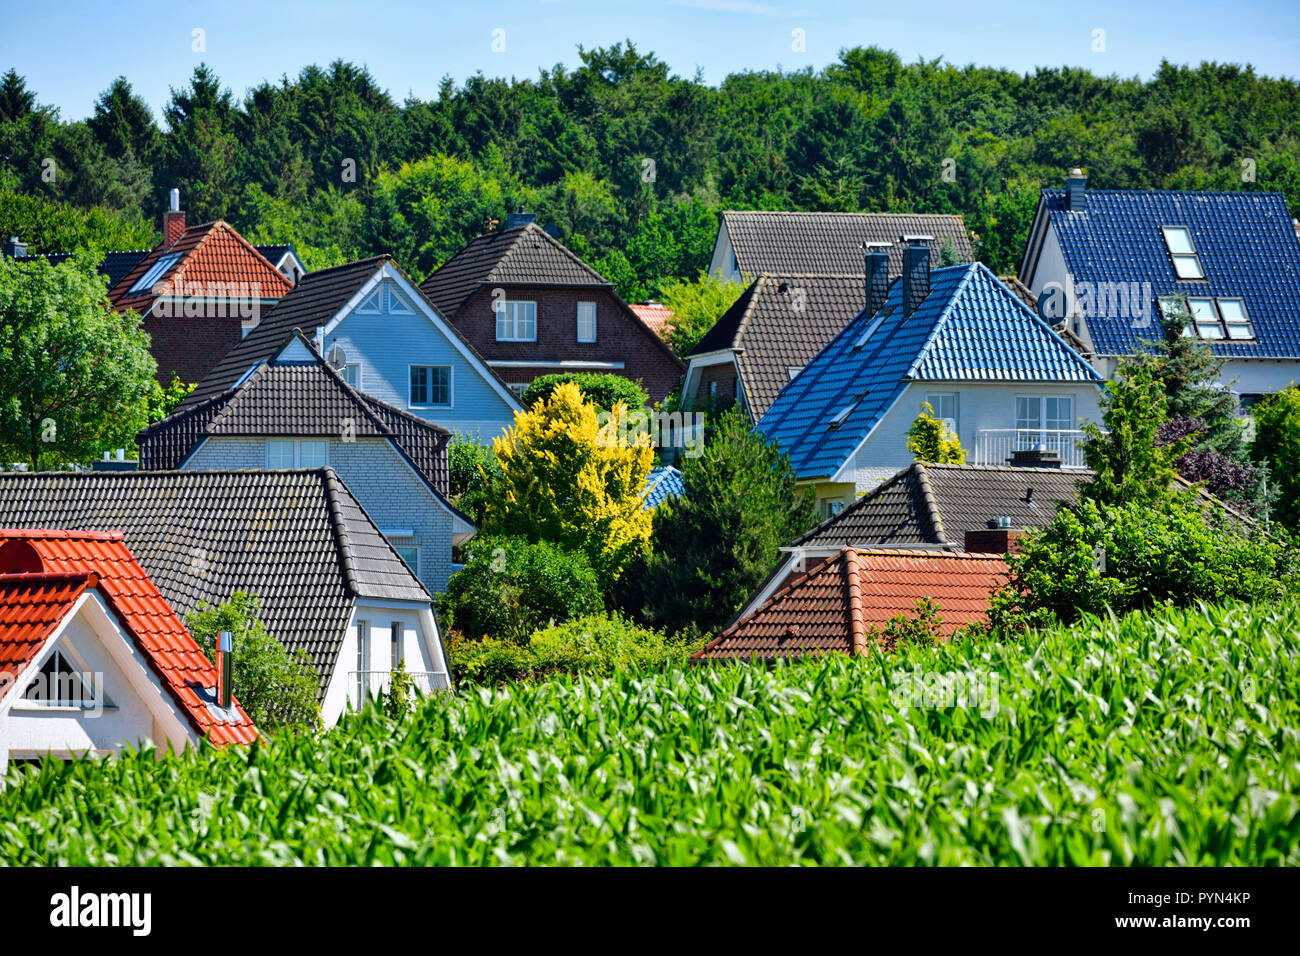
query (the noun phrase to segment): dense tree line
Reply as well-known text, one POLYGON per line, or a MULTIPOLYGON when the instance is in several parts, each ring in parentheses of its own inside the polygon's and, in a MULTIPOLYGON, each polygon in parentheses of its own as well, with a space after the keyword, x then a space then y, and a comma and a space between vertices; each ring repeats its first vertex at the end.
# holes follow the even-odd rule
POLYGON ((179 187, 192 222, 224 217, 256 241, 293 241, 312 268, 382 251, 391 251, 418 280, 491 220, 526 205, 634 299, 657 293, 671 278, 693 278, 707 263, 720 208, 759 208, 950 212, 962 213, 983 259, 1000 272, 1015 268, 1041 185, 1059 185, 1068 166, 1082 165, 1096 187, 1280 190, 1300 213, 1300 84, 1231 64, 1162 65, 1150 81, 1104 77, 1071 67, 1029 73, 932 61, 903 64, 896 54, 876 48, 850 48, 824 71, 739 72, 714 87, 684 76, 630 42, 581 52, 581 67, 544 70, 534 79, 444 79, 435 99, 398 102, 364 69, 342 61, 257 85, 239 98, 205 65, 171 93, 161 125, 123 77, 103 92, 86 120, 64 121, 11 69, 0 81, 0 231, 40 244, 67 241, 67 216, 97 207, 86 242, 139 241, 143 220, 155 227, 169 187, 179 187), (54 204, 43 220, 21 203, 33 196, 54 204))

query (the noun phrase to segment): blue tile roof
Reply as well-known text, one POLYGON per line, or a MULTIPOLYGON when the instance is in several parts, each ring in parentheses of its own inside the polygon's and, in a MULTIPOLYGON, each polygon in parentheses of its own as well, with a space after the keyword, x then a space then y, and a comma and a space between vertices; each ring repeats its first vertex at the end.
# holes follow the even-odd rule
POLYGON ((863 313, 853 320, 783 389, 756 428, 781 443, 800 478, 830 477, 837 472, 912 381, 1063 382, 1102 382, 1096 372, 982 263, 932 270, 930 293, 913 315, 904 321, 901 309, 902 281, 894 280, 885 305, 874 317, 863 313), (877 320, 879 324, 860 348, 855 345, 877 320), (851 407, 837 427, 831 420, 851 407))
POLYGON ((660 466, 651 469, 647 476, 645 485, 647 494, 642 510, 652 510, 671 497, 678 497, 685 491, 681 473, 678 469, 672 466, 660 466))
MULTIPOLYGON (((1214 351, 1223 356, 1300 358, 1300 246, 1283 196, 1279 193, 1251 192, 1087 190, 1085 211, 1067 211, 1064 190, 1043 190, 1044 207, 1060 241, 1067 269, 1075 282, 1150 282, 1153 298, 1179 292, 1197 297, 1242 297, 1256 334, 1254 342, 1214 342, 1214 351), (1204 281, 1177 280, 1160 228, 1175 225, 1189 228, 1206 277, 1204 281)), ((1136 327, 1132 318, 1090 316, 1086 321, 1097 353, 1107 355, 1129 354, 1157 335, 1153 327, 1136 327)))

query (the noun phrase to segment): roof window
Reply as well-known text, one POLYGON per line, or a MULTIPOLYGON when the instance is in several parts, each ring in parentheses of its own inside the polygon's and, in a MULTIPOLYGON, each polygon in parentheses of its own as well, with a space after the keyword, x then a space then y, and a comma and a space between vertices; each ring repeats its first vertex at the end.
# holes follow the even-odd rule
POLYGON ((1161 229, 1168 252, 1172 259, 1175 274, 1180 279, 1197 280, 1206 278, 1188 228, 1180 226, 1166 226, 1161 229))

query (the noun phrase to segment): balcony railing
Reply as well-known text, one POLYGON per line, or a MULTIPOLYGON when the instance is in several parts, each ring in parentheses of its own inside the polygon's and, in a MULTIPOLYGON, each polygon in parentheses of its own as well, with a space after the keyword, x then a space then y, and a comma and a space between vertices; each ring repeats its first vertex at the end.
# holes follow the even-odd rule
POLYGON ((978 465, 1007 465, 1014 452, 1038 450, 1057 453, 1063 461, 1062 467, 1081 469, 1086 467, 1081 445, 1087 436, 1080 430, 1026 429, 984 429, 978 431, 972 463, 978 465))
MULTIPOLYGON (((393 671, 357 671, 349 672, 349 699, 354 706, 360 706, 362 694, 368 698, 375 698, 388 691, 393 671)), ((429 695, 436 691, 450 689, 449 675, 444 672, 408 671, 418 694, 429 695)))

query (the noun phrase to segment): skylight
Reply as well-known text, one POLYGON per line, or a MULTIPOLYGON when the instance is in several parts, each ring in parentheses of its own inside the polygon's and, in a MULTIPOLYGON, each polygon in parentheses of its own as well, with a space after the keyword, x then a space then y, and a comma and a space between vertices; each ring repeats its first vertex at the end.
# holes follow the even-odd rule
POLYGON ((1162 226, 1162 232, 1167 249, 1172 259, 1175 273, 1179 279, 1203 279, 1205 275, 1197 253, 1189 230, 1181 226, 1162 226))
POLYGON ((861 349, 871 337, 878 329, 885 319, 892 311, 892 309, 881 313, 878 317, 874 319, 853 346, 854 349, 861 349))
POLYGON ((1224 335, 1213 300, 1205 298, 1188 298, 1188 304, 1198 336, 1203 339, 1221 339, 1224 335))
POLYGON ((178 262, 181 257, 179 253, 162 255, 129 290, 130 294, 150 291, 155 284, 178 262))
POLYGON ((1227 298, 1218 300, 1217 304, 1227 332, 1227 338, 1232 339, 1249 339, 1254 338, 1254 333, 1245 309, 1244 299, 1227 298))
POLYGON ((837 428, 845 422, 868 392, 864 392, 858 393, 850 403, 838 411, 828 422, 828 427, 833 428, 837 428))
MULTIPOLYGON (((1216 341, 1226 338, 1234 340, 1249 340, 1255 338, 1253 328, 1246 313, 1244 300, 1237 298, 1225 298, 1219 299, 1188 297, 1186 301, 1191 320, 1183 327, 1183 335, 1199 337, 1204 340, 1216 341)), ((1178 305, 1177 297, 1163 297, 1159 300, 1162 313, 1168 317, 1178 305)))

